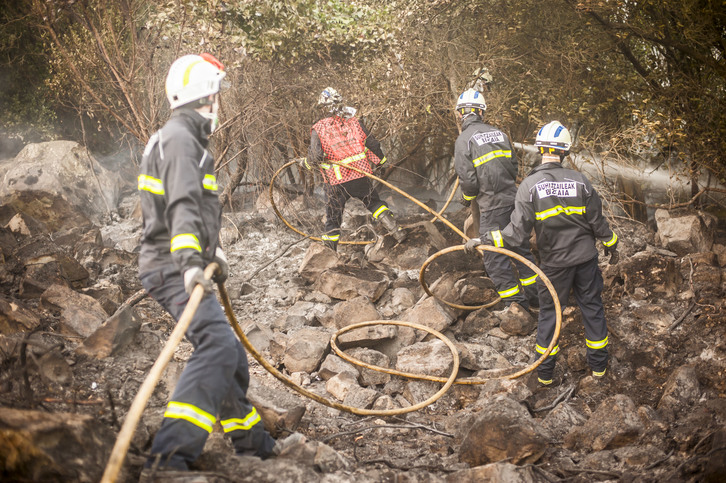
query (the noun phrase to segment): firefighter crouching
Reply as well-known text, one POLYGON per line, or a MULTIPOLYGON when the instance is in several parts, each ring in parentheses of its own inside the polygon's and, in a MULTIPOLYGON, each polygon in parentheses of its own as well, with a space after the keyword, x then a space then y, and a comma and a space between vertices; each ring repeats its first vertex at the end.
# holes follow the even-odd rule
MULTIPOLYGON (((587 351, 587 360, 595 379, 605 377, 608 360, 608 333, 602 300, 603 280, 598 264, 597 239, 601 242, 607 255, 616 255, 618 239, 603 215, 601 199, 587 178, 580 172, 563 168, 561 162, 569 153, 572 141, 568 130, 556 120, 542 127, 537 134, 535 144, 542 154, 542 164, 534 168, 518 188, 511 223, 501 230, 489 233, 485 242, 501 247, 516 246, 529 237, 534 226, 541 260, 540 267, 555 288, 562 310, 566 307, 571 289, 582 313, 587 351)), ((554 302, 545 285, 538 281, 540 309, 535 351, 543 355, 553 338, 556 321, 554 302)), ((548 357, 538 368, 538 382, 545 386, 553 383, 555 361, 559 348, 557 344, 548 357)), ((612 256, 610 264, 618 257, 612 256)))
POLYGON ((325 161, 333 161, 370 173, 383 167, 386 160, 378 140, 371 134, 362 121, 355 117, 355 109, 343 105, 343 98, 335 89, 328 87, 319 95, 318 104, 328 115, 313 125, 311 132, 311 140, 307 158, 301 158, 300 165, 309 170, 313 167, 319 167, 323 177, 326 200, 326 219, 324 231, 321 237, 326 246, 336 251, 340 236, 340 230, 346 201, 352 197, 362 200, 375 219, 400 243, 406 239, 406 232, 397 225, 393 214, 385 203, 381 201, 369 178, 362 173, 325 161))

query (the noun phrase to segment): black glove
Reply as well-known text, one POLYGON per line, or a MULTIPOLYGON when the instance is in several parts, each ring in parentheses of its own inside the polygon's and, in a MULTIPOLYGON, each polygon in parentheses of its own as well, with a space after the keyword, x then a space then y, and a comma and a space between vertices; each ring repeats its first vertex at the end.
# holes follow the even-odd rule
POLYGON ((384 156, 380 161, 379 163, 374 165, 373 170, 374 174, 376 174, 383 173, 385 169, 386 163, 386 157, 384 156))
POLYGON ((480 238, 472 238, 466 242, 464 246, 464 251, 468 254, 474 254, 478 252, 479 251, 475 248, 478 246, 482 244, 482 242, 480 238))
POLYGON ((615 240, 617 241, 613 244, 609 246, 602 245, 604 246, 604 248, 605 254, 608 255, 611 253, 616 251, 618 246, 619 240, 615 240))
POLYGON ((615 243, 609 246, 604 246, 604 252, 606 256, 610 256, 609 264, 612 265, 617 264, 619 260, 619 254, 617 251, 617 247, 619 242, 620 241, 616 239, 615 243))
POLYGON ((186 270, 183 277, 184 281, 184 289, 190 296, 197 284, 201 285, 204 289, 205 294, 212 292, 212 282, 204 277, 204 273, 201 267, 193 267, 186 270))
POLYGON ((226 281, 228 277, 229 273, 229 267, 228 262, 225 255, 223 251, 220 247, 216 247, 215 254, 213 261, 219 265, 219 270, 216 271, 212 279, 216 283, 222 283, 226 281))
POLYGON ((470 199, 466 199, 462 193, 459 203, 460 202, 464 207, 468 207, 471 205, 471 201, 470 199))

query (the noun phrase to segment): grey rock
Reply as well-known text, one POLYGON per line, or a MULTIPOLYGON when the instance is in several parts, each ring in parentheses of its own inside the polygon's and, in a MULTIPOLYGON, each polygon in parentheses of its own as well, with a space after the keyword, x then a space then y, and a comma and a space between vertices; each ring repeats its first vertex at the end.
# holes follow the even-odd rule
POLYGON ((285 348, 283 363, 290 373, 297 372, 313 372, 319 367, 329 346, 330 334, 326 331, 313 328, 305 328, 296 332, 294 337, 289 339, 285 348))
MULTIPOLYGON (((351 348, 346 351, 350 356, 367 364, 380 367, 387 368, 390 362, 389 358, 384 354, 375 350, 366 348, 351 348)), ((359 369, 360 374, 359 379, 360 384, 364 386, 370 386, 386 384, 391 379, 391 375, 386 373, 361 367, 359 369)))
POLYGON ((395 367, 398 371, 411 373, 415 374, 448 377, 451 373, 453 366, 453 358, 449 347, 439 339, 437 339, 427 342, 420 342, 404 348, 398 353, 395 367))
POLYGON ((334 299, 349 300, 360 296, 364 296, 375 302, 385 291, 390 283, 389 279, 385 272, 377 270, 353 267, 334 267, 323 272, 319 277, 315 283, 315 288, 334 299))

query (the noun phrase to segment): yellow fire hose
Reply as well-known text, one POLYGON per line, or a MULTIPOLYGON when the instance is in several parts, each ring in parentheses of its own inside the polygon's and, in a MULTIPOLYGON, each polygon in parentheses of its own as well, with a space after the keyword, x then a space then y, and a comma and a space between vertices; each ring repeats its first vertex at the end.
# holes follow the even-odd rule
MULTIPOLYGON (((152 367, 134 399, 118 435, 110 457, 101 480, 102 483, 108 483, 115 482, 124 460, 134 433, 145 407, 163 372, 184 335, 204 296, 204 288, 198 284, 193 290, 185 309, 160 354, 152 367)), ((203 272, 206 279, 211 279, 218 267, 217 263, 210 263, 203 272)))
MULTIPOLYGON (((397 192, 432 214, 464 239, 468 240, 467 236, 448 220, 441 215, 435 212, 429 207, 407 193, 384 180, 372 174, 352 166, 329 160, 327 163, 340 166, 355 171, 375 180, 397 192)), ((297 233, 301 235, 317 241, 323 241, 318 237, 313 237, 301 231, 294 227, 284 218, 275 205, 273 193, 275 179, 283 170, 296 163, 294 161, 290 161, 278 169, 272 178, 269 189, 270 201, 277 216, 282 220, 284 224, 297 233)), ((375 241, 341 241, 342 244, 369 244, 375 241)))
MULTIPOLYGON (((344 405, 329 400, 297 385, 264 359, 247 338, 237 320, 224 284, 217 284, 225 312, 234 331, 248 352, 270 373, 293 390, 328 407, 364 416, 391 416, 416 411, 431 404, 444 395, 453 384, 481 384, 494 379, 514 379, 529 373, 542 363, 551 352, 557 342, 561 326, 561 307, 553 286, 541 270, 529 261, 515 253, 505 249, 489 246, 478 246, 478 251, 490 251, 516 258, 527 265, 539 275, 553 297, 556 314, 556 325, 552 341, 544 353, 531 365, 512 374, 484 379, 470 379, 456 380, 459 366, 458 350, 450 340, 438 331, 416 323, 387 320, 369 321, 350 325, 336 332, 331 339, 331 347, 338 356, 356 365, 373 370, 412 379, 444 383, 441 389, 428 399, 412 406, 391 410, 369 410, 344 405), (368 364, 346 355, 337 345, 336 340, 342 333, 372 325, 390 325, 410 327, 433 335, 446 344, 452 354, 452 372, 448 378, 408 373, 368 364)), ((170 337, 136 395, 122 426, 101 480, 102 483, 111 483, 116 481, 138 422, 153 391, 169 361, 185 333, 204 295, 204 289, 198 285, 193 291, 185 308, 170 337)), ((389 183, 369 173, 350 166, 331 162, 364 174, 396 191, 431 213, 463 238, 468 240, 467 236, 441 215, 453 196, 455 186, 444 209, 438 214, 416 199, 389 183)), ((434 260, 444 254, 464 249, 463 244, 441 250, 427 259, 421 267, 419 279, 426 293, 436 298, 425 283, 424 276, 426 267, 434 260)), ((280 168, 273 176, 269 189, 271 203, 276 214, 288 227, 297 233, 318 241, 322 239, 306 235, 286 221, 274 204, 273 189, 275 179, 281 171, 295 162, 291 161, 280 168)), ((215 263, 211 263, 204 271, 205 278, 210 280, 219 266, 215 263)), ((463 306, 445 302, 453 307, 471 310, 479 307, 463 306)), ((351 244, 368 244, 372 241, 344 242, 351 244)))
MULTIPOLYGON (((428 399, 412 406, 404 408, 389 410, 370 410, 348 406, 331 401, 301 387, 292 381, 270 364, 254 347, 247 338, 234 315, 226 288, 222 284, 218 284, 219 291, 225 311, 234 331, 248 352, 269 372, 279 380, 292 389, 301 394, 329 407, 359 415, 368 416, 389 416, 402 414, 415 411, 429 405, 443 396, 453 383, 458 373, 459 361, 458 351, 451 341, 442 334, 428 327, 410 322, 386 321, 375 321, 376 324, 403 325, 430 333, 446 344, 452 353, 453 362, 451 375, 447 378, 437 378, 437 382, 444 382, 444 386, 436 393, 428 399)), ((336 333, 331 340, 331 345, 335 346, 335 341, 337 334, 372 323, 366 322, 349 326, 336 333)), ((419 379, 427 376, 417 375, 419 379)))
POLYGON ((445 212, 452 200, 459 185, 459 180, 458 175, 448 198, 441 210, 437 213, 435 215, 431 220, 432 223, 445 212))
MULTIPOLYGON (((526 264, 539 275, 553 298, 556 312, 556 323, 553 338, 546 350, 535 362, 515 373, 482 379, 469 379, 455 380, 454 384, 474 385, 483 384, 490 380, 507 379, 515 379, 532 371, 542 363, 549 355, 557 343, 561 328, 561 307, 554 287, 539 267, 517 254, 508 250, 491 246, 482 245, 476 248, 481 251, 490 251, 514 257, 526 264)), ((336 354, 350 363, 370 369, 407 378, 437 382, 445 382, 443 378, 432 376, 425 376, 401 372, 391 369, 367 364, 348 355, 341 351, 335 343, 335 339, 341 334, 347 331, 362 327, 390 322, 379 320, 354 324, 338 331, 333 337, 331 345, 336 354)), ((421 269, 421 278, 427 265, 437 257, 447 253, 464 249, 463 244, 446 248, 436 253, 427 259, 421 269)), ((393 324, 406 326, 408 323, 393 322, 393 324)), ((457 306, 461 308, 472 309, 467 306, 457 306)))
MULTIPOLYGON (((286 220, 277 207, 274 200, 274 184, 276 179, 283 170, 297 162, 293 160, 283 165, 273 174, 269 187, 269 196, 272 207, 275 213, 285 225, 298 234, 316 241, 323 241, 320 237, 313 236, 305 233, 295 227, 287 220, 286 220)), ((375 240, 361 241, 349 241, 341 240, 339 244, 362 245, 372 244, 375 240)))
MULTIPOLYGON (((547 277, 535 264, 523 257, 511 251, 493 246, 481 245, 476 248, 480 251, 489 251, 502 254, 519 260, 538 274, 553 298, 555 307, 556 319, 555 331, 551 343, 541 357, 529 366, 512 374, 492 378, 455 381, 456 384, 481 384, 492 379, 514 379, 530 372, 542 363, 551 352, 558 340, 561 327, 561 307, 555 289, 547 277)), ((356 328, 379 324, 383 322, 393 325, 404 325, 408 322, 386 321, 371 321, 352 325, 337 332, 331 340, 331 348, 342 358, 356 365, 378 371, 410 378, 441 382, 447 381, 442 378, 431 376, 424 376, 400 372, 387 368, 369 365, 347 355, 338 348, 335 342, 338 336, 346 331, 356 328)), ((440 213, 436 213, 429 207, 407 193, 386 181, 372 174, 357 168, 333 161, 326 162, 353 170, 375 180, 392 189, 432 214, 464 239, 469 241, 469 237, 444 217, 440 213)), ((479 306, 468 306, 456 304, 443 300, 435 295, 426 284, 425 277, 425 270, 430 263, 440 256, 455 251, 464 250, 463 244, 446 248, 434 254, 425 261, 420 271, 419 280, 426 293, 440 301, 455 308, 466 310, 473 310, 490 307, 498 303, 499 299, 487 304, 479 306)), ((274 179, 281 171, 296 162, 291 161, 281 167, 275 174, 270 184, 270 198, 276 213, 287 226, 303 236, 309 236, 294 228, 284 219, 274 205, 273 195, 274 179)), ((449 202, 452 198, 457 186, 450 193, 449 202)), ((371 242, 351 242, 362 244, 371 242)))

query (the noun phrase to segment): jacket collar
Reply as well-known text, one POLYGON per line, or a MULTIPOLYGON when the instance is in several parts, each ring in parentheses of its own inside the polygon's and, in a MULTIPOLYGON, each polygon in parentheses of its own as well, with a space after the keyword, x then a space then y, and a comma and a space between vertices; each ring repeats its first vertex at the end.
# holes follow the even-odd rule
POLYGON ((471 114, 467 118, 466 117, 462 123, 462 132, 466 129, 472 124, 476 122, 477 123, 483 123, 483 120, 476 114, 471 114))
POLYGON ((171 118, 173 119, 177 118, 189 126, 198 139, 203 145, 206 148, 211 127, 210 120, 205 118, 199 113, 196 110, 182 107, 174 110, 172 113, 171 118))
POLYGON ((543 163, 535 167, 531 170, 529 174, 534 174, 538 172, 544 171, 552 169, 557 169, 562 168, 562 166, 561 162, 546 162, 548 163, 543 163))

